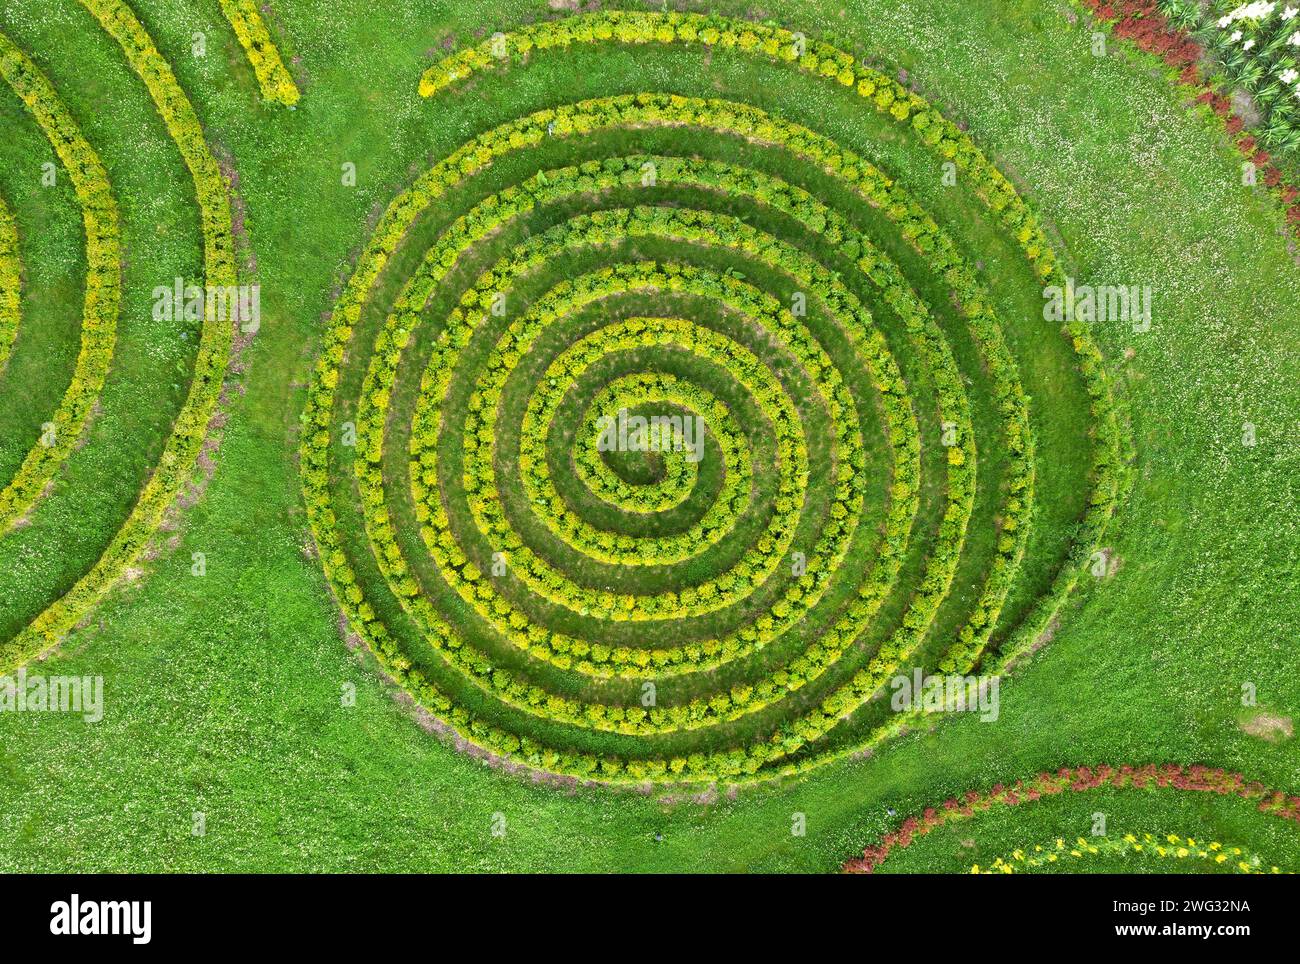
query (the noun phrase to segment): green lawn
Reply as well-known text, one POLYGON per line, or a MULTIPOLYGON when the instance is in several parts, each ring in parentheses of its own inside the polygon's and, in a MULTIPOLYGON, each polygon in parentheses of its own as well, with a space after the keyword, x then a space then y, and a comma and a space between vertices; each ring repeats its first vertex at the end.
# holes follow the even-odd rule
MULTIPOLYGON (((1300 286, 1275 201, 1240 184, 1240 161, 1217 122, 1190 111, 1165 76, 1115 43, 1102 59, 1065 0, 865 0, 844 7, 780 0, 763 8, 773 20, 907 72, 922 94, 968 131, 1034 205, 1080 283, 1152 285, 1152 330, 1102 322, 1093 328, 1126 403, 1136 452, 1130 490, 1105 537, 1113 573, 1081 581, 1045 646, 1003 680, 998 722, 963 716, 793 777, 731 791, 562 788, 486 765, 439 739, 364 649, 348 645, 311 539, 299 473, 299 423, 328 315, 383 209, 430 165, 479 132, 556 102, 650 89, 739 98, 806 123, 896 175, 980 266, 1029 395, 1038 453, 1034 528, 995 638, 1004 639, 1048 588, 1072 541, 1087 491, 1089 411, 1069 343, 1042 317, 1040 291, 1020 252, 867 107, 821 83, 728 57, 620 47, 552 54, 425 101, 416 84, 448 37, 461 47, 544 14, 542 2, 469 3, 386 0, 270 4, 272 31, 304 93, 295 111, 260 102, 254 77, 216 0, 135 0, 134 7, 194 104, 214 151, 239 173, 243 278, 262 285, 262 328, 238 361, 213 479, 144 562, 38 670, 105 677, 105 718, 0 713, 0 870, 832 871, 902 819, 953 794, 1068 765, 1205 762, 1294 794, 1300 786, 1295 739, 1269 742, 1242 730, 1256 712, 1294 719, 1300 709, 1295 653, 1300 562, 1300 286), (207 56, 191 55, 194 30, 207 34, 207 56), (796 814, 807 815, 806 837, 790 833, 796 814), (1246 683, 1258 694, 1256 709, 1241 706, 1246 683), (1258 444, 1242 445, 1243 424, 1254 424, 1258 444), (347 162, 356 164, 355 188, 339 178, 347 162)), ((0 640, 7 639, 85 571, 128 513, 186 395, 198 325, 151 320, 151 287, 200 272, 202 247, 191 182, 147 95, 115 44, 75 0, 12 0, 0 25, 45 71, 105 163, 121 207, 126 281, 117 355, 88 434, 26 526, 0 537, 0 640)), ((924 651, 930 665, 969 615, 990 557, 1007 464, 978 346, 938 280, 877 212, 810 167, 790 171, 781 152, 733 138, 617 131, 507 159, 417 223, 358 325, 359 345, 373 340, 428 244, 473 202, 540 169, 597 157, 670 151, 763 169, 851 216, 904 269, 947 337, 966 385, 981 471, 963 560, 924 651)), ((0 383, 0 485, 9 479, 68 383, 75 357, 85 257, 77 203, 66 183, 45 190, 35 180, 53 152, 20 103, 1 87, 0 192, 18 218, 24 262, 23 327, 0 383)), ((1095 811, 1107 812, 1112 833, 1178 833, 1239 845, 1289 869, 1300 868, 1297 828, 1230 799, 1100 793, 992 813, 891 856, 888 871, 958 871, 1027 845, 1088 834, 1095 811)), ((916 545, 869 641, 796 701, 811 706, 860 665, 901 618, 945 506, 941 484, 921 490, 916 545)), ((476 261, 424 313, 434 319, 512 245, 584 210, 646 202, 618 190, 535 216, 475 250, 476 261)), ((935 391, 921 356, 863 288, 917 400, 927 480, 941 473, 935 391)), ((386 471, 405 472, 407 429, 436 329, 421 329, 396 386, 386 471)), ((685 700, 779 666, 807 643, 794 638, 732 666, 691 674, 664 698, 685 700)), ((636 752, 688 752, 752 741, 776 720, 762 715, 710 730, 635 740, 636 752)), ((634 702, 637 680, 593 680, 548 666, 536 675, 560 692, 634 702)), ((755 261, 709 248, 694 261, 776 292, 789 283, 755 261)), ((836 263, 835 249, 789 215, 764 210, 752 223, 836 263)), ((654 202, 733 213, 725 194, 665 182, 654 202)), ((854 747, 881 719, 872 706, 810 752, 854 747)), ((359 554, 367 540, 350 470, 330 479, 354 507, 344 526, 359 554)), ((634 742, 555 723, 553 739, 587 749, 634 742)), ((356 350, 341 369, 348 419, 370 357, 356 350)), ((538 292, 612 257, 552 265, 529 283, 538 292)), ((725 394, 721 370, 682 360, 672 370, 725 394)), ((521 719, 446 674, 464 701, 504 721, 521 719)), ((650 239, 621 255, 668 259, 680 242, 650 239)), ((418 551, 421 537, 403 494, 400 541, 418 551)), ((863 450, 876 475, 886 472, 889 450, 878 442, 863 450)), ((879 486, 866 492, 865 516, 879 523, 885 503, 879 486)), ((865 539, 847 557, 861 571, 874 557, 865 539)), ((642 578, 593 566, 587 581, 642 578)), ((502 491, 512 512, 524 498, 513 477, 502 491)), ((684 297, 678 307, 701 319, 713 309, 684 297)), ((744 16, 747 6, 720 0, 709 11, 744 16)), ((456 604, 429 566, 419 578, 456 604)), ((794 398, 808 393, 797 370, 787 378, 794 398)), ((808 424, 824 429, 826 415, 810 402, 808 424)), ((720 610, 710 633, 744 616, 720 610)), ((450 395, 445 404, 463 417, 468 398, 450 395)), ((499 643, 494 664, 521 658, 499 643)), ((872 393, 855 401, 878 421, 872 393)), ((373 561, 362 581, 383 586, 373 561)), ((759 426, 758 451, 776 444, 759 426)), ((652 307, 629 297, 626 314, 652 307)))

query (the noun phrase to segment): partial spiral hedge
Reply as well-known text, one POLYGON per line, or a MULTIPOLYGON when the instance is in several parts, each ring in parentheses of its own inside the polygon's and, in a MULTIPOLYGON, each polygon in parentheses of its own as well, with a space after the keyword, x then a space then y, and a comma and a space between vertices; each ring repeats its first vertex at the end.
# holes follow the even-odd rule
MULTIPOLYGON (((41 498, 46 484, 80 440, 111 365, 122 282, 118 211, 105 168, 41 70, 8 38, 0 33, 0 71, 47 135, 74 187, 85 225, 87 271, 81 354, 70 386, 54 418, 53 444, 39 443, 0 497, 0 535, 41 498)), ((57 643, 122 576, 148 544, 191 473, 219 399, 233 338, 232 324, 209 307, 205 314, 187 396, 174 420, 164 448, 125 519, 93 565, 69 587, 61 588, 45 607, 12 638, 0 642, 0 671, 24 663, 57 643)), ((121 0, 80 0, 117 45, 150 96, 193 181, 203 244, 204 284, 210 288, 236 285, 235 247, 227 185, 194 110, 172 70, 129 5, 121 0)))
MULTIPOLYGON (((1062 795, 1100 791, 1122 791, 1139 799, 1166 792, 1174 794, 1208 794, 1252 803, 1255 812, 1300 825, 1300 796, 1270 788, 1239 773, 1202 765, 1156 764, 1105 765, 1065 767, 983 790, 969 790, 903 818, 896 827, 863 848, 861 855, 844 862, 843 873, 876 873, 895 852, 910 847, 934 831, 955 824, 971 824, 973 834, 982 815, 1001 808, 1021 808, 1062 795)), ((1077 854, 1065 851, 1065 837, 1045 844, 1038 843, 996 859, 989 865, 972 867, 972 872, 1012 873, 1067 858, 1084 859, 1099 854, 1108 838, 1096 837, 1076 841, 1077 854)), ((1112 850, 1130 850, 1138 841, 1133 834, 1108 842, 1112 850)), ((1222 849, 1208 850, 1204 858, 1217 863, 1222 849)), ((1247 873, 1259 869, 1249 859, 1246 866, 1228 867, 1247 873)), ((1179 846, 1195 847, 1195 839, 1177 842, 1179 846)), ((1076 839, 1072 830, 1067 839, 1076 839)))
MULTIPOLYGON (((476 745, 547 772, 611 782, 749 780, 796 772, 878 743, 915 717, 878 714, 881 689, 899 672, 999 673, 1033 643, 1082 573, 1120 494, 1124 442, 1104 363, 1085 324, 1066 328, 1087 407, 1075 428, 1093 463, 1073 546, 1031 584, 1047 588, 1006 616, 1033 532, 1039 451, 1021 363, 975 252, 883 162, 819 132, 818 117, 792 118, 735 98, 645 90, 555 103, 486 128, 432 165, 387 207, 360 256, 329 321, 301 425, 304 498, 322 564, 349 622, 418 702, 476 745), (656 449, 601 450, 602 431, 636 416, 663 427, 656 449), (702 425, 693 462, 684 443, 685 425, 702 425)), ((419 92, 448 97, 503 70, 502 84, 565 48, 650 45, 745 58, 780 78, 790 71, 821 82, 880 120, 938 175, 951 163, 976 215, 1013 250, 1030 292, 1063 280, 1061 262, 1030 207, 969 137, 916 93, 840 49, 773 26, 689 14, 604 12, 539 23, 452 54, 425 72, 419 92)))
POLYGON ((30 450, 18 471, 0 493, 0 534, 9 529, 33 504, 56 471, 76 446, 110 367, 115 341, 121 294, 121 242, 117 208, 103 164, 42 72, 13 42, 0 33, 0 73, 37 122, 67 172, 80 204, 85 231, 87 269, 80 349, 72 380, 59 406, 47 424, 53 427, 30 450))

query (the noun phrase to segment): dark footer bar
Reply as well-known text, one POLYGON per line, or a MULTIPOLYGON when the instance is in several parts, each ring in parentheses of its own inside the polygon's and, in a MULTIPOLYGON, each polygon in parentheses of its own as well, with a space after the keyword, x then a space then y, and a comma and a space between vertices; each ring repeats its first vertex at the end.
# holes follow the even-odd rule
POLYGON ((398 940, 491 934, 495 945, 568 932, 586 947, 597 947, 592 939, 678 942, 688 933, 715 939, 720 948, 768 941, 774 928, 814 944, 869 939, 876 954, 882 943, 915 950, 918 940, 978 938, 981 947, 1026 940, 1143 942, 1198 941, 1213 945, 1261 936, 1292 943, 1297 933, 1297 889, 1293 877, 1178 876, 907 877, 883 875, 848 877, 737 877, 724 881, 683 877, 585 877, 210 876, 0 876, 8 952, 32 943, 75 944, 80 951, 111 945, 122 950, 241 950, 286 944, 298 951, 373 950, 398 940))

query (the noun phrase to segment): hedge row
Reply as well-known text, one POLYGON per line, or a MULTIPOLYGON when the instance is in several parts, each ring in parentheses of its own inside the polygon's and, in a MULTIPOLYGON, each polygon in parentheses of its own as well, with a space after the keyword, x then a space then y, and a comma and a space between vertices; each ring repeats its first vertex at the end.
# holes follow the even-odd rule
MULTIPOLYGON (((941 591, 942 592, 946 590, 946 585, 943 585, 940 590, 938 586, 936 589, 936 595, 941 595, 941 591)), ((381 357, 385 356, 385 351, 384 353, 381 348, 379 352, 378 350, 375 357, 381 357)), ((956 564, 956 558, 959 553, 954 553, 953 559, 952 561, 953 565, 956 564)), ((443 370, 447 369, 445 365, 441 366, 443 370)), ((930 614, 932 617, 932 608, 930 614)), ((383 554, 381 551, 381 558, 383 554)))
POLYGON ((877 70, 857 61, 854 56, 830 44, 781 27, 730 19, 723 16, 673 12, 647 12, 614 10, 577 15, 540 23, 496 36, 442 59, 423 73, 418 90, 423 97, 433 96, 481 72, 492 70, 533 51, 612 43, 627 45, 691 45, 726 50, 794 67, 801 72, 849 88, 883 114, 902 124, 910 124, 928 147, 963 170, 978 193, 1025 246, 1043 279, 1050 276, 1057 262, 1043 230, 1007 178, 990 163, 971 138, 919 96, 877 70))
POLYGON ((82 134, 77 124, 40 69, 6 36, 0 33, 0 72, 49 140, 70 179, 81 208, 86 237, 86 278, 80 349, 70 384, 49 423, 53 425, 52 439, 43 427, 41 439, 31 448, 14 477, 0 493, 0 534, 8 530, 41 496, 47 484, 76 447, 102 388, 113 357, 121 295, 121 242, 118 210, 104 165, 82 134))
MULTIPOLYGON (((58 641, 113 585, 147 545, 179 491, 187 482, 218 403, 233 337, 232 324, 209 313, 205 316, 189 390, 156 467, 143 487, 130 514, 93 567, 68 592, 50 606, 0 650, 0 663, 23 661, 58 641)), ((170 68, 129 6, 119 0, 80 0, 121 48, 132 70, 141 77, 194 182, 204 244, 205 284, 211 288, 237 285, 230 203, 221 169, 209 149, 197 115, 170 68)))
POLYGON ((0 198, 0 373, 7 364, 20 322, 20 299, 22 268, 17 223, 7 204, 0 198))
POLYGON ((1005 857, 996 857, 989 866, 972 865, 969 873, 989 875, 1032 872, 1055 863, 1089 859, 1100 856, 1125 858, 1139 855, 1143 858, 1161 860, 1187 860, 1213 866, 1197 872, 1206 872, 1214 867, 1221 867, 1232 872, 1248 874, 1283 873, 1278 866, 1268 864, 1256 855, 1236 846, 1169 833, 1159 834, 1143 833, 1140 838, 1135 834, 1129 833, 1120 838, 1102 837, 1078 837, 1071 843, 1060 837, 1050 842, 1016 850, 1005 857))
POLYGON ((300 101, 300 93, 268 31, 254 0, 220 0, 222 11, 233 29, 255 72, 264 99, 292 107, 300 101))

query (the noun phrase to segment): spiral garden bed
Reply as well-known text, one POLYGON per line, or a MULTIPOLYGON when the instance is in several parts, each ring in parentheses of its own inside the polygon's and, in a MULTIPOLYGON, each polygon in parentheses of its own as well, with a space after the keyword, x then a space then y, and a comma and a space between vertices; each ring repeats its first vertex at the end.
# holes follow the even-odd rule
MULTIPOLYGON (((967 250, 902 182, 863 153, 756 105, 668 90, 577 100, 504 121, 440 160, 389 205, 333 313, 304 421, 304 485, 320 554, 350 621, 415 698, 476 743, 546 771, 610 781, 739 780, 794 773, 879 743, 902 724, 896 717, 866 720, 890 678, 913 669, 995 673, 1034 640, 1093 552, 1117 498, 1121 431, 1102 362, 1085 324, 1062 331, 1029 318, 1012 341, 975 263, 994 251, 967 250), (574 425, 630 408, 703 417, 712 441, 688 494, 670 508, 627 511, 648 489, 612 463, 601 488, 570 469, 596 437, 574 425), (1093 452, 1088 477, 1077 479, 1080 532, 1065 553, 1025 555, 1034 527, 1036 466, 1054 453, 1037 443, 1019 348, 1074 353, 1074 434, 1061 443, 1093 452), (430 236, 382 324, 364 315, 374 287, 419 222, 430 236), (1045 590, 1035 604, 1003 609, 1025 566, 1045 590)), ((1029 295, 1065 276, 1037 217, 970 137, 892 77, 831 46, 779 28, 694 15, 609 13, 558 20, 489 39, 428 69, 419 92, 434 98, 511 64, 509 83, 559 51, 653 45, 688 58, 735 58, 824 86, 862 113, 874 136, 900 139, 980 217, 998 256, 1020 257, 1010 279, 1029 295)), ((631 453, 653 477, 673 455, 631 453)))

